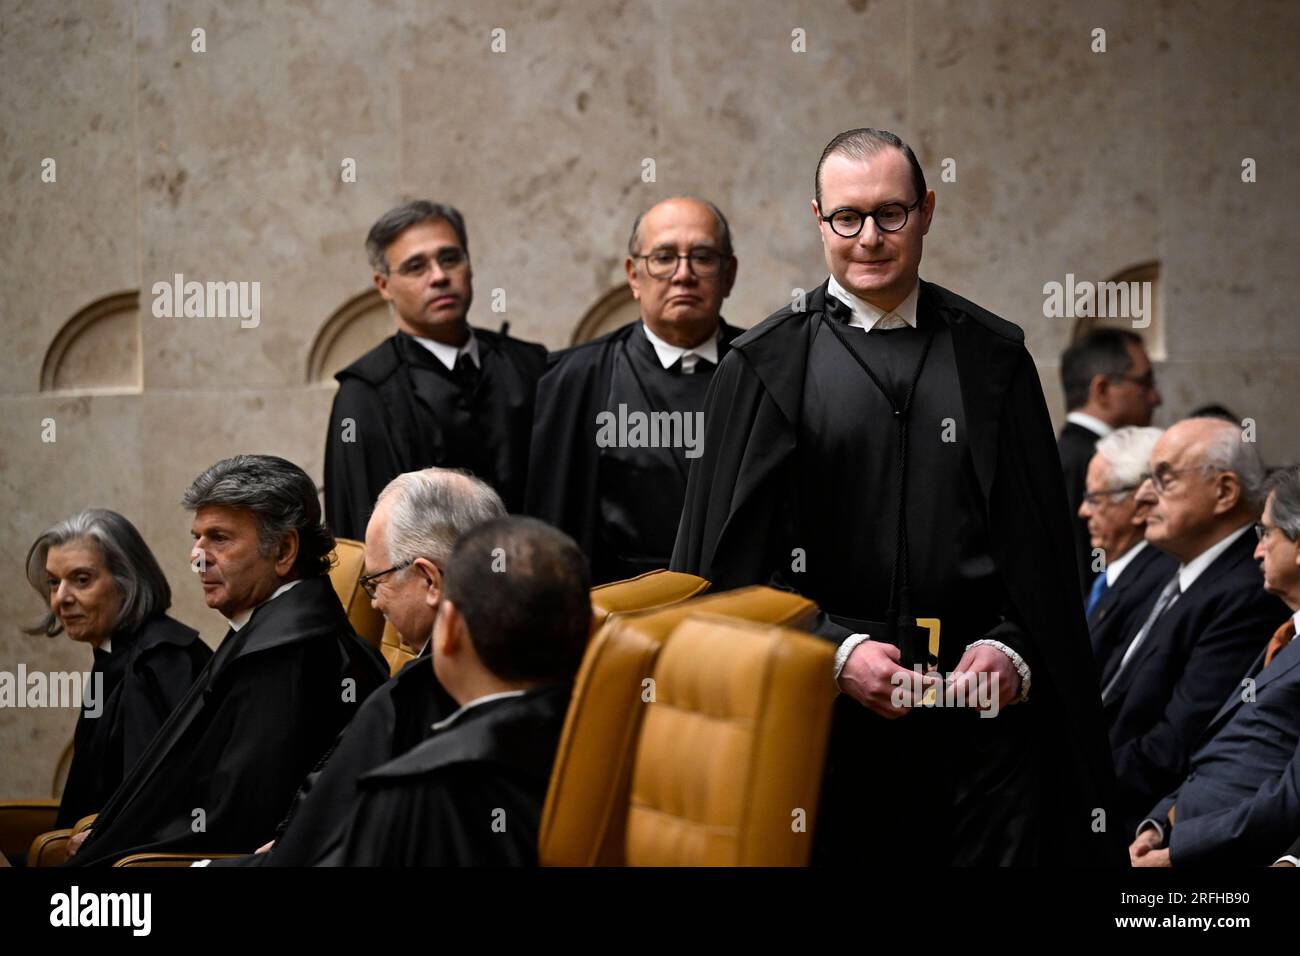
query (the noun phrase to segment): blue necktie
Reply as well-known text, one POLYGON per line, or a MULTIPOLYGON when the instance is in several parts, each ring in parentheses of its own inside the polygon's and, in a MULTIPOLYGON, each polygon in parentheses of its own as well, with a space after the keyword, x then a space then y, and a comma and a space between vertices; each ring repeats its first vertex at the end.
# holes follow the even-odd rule
POLYGON ((1094 609, 1108 589, 1106 572, 1102 572, 1096 578, 1092 586, 1086 607, 1086 616, 1090 618, 1094 609))

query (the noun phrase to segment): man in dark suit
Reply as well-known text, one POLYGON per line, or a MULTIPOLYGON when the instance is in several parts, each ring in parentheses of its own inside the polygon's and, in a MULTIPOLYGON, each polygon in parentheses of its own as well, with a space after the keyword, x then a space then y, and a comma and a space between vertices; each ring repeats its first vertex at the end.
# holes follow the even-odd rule
POLYGON ((438 680, 429 662, 429 644, 443 593, 443 572, 460 537, 473 527, 507 514, 499 496, 483 481, 452 470, 430 469, 398 476, 380 494, 366 531, 364 585, 373 603, 395 627, 403 643, 418 656, 367 698, 335 743, 327 757, 299 789, 289 813, 279 827, 274 842, 252 857, 216 861, 215 865, 309 866, 338 864, 344 836, 357 798, 357 780, 365 773, 411 749, 428 736, 434 723, 450 715, 458 706, 438 680))
MULTIPOLYGON (((1077 513, 1085 494, 1086 472, 1098 440, 1121 426, 1149 426, 1154 409, 1162 403, 1155 385, 1154 373, 1140 336, 1130 331, 1110 328, 1094 329, 1062 354, 1060 373, 1068 414, 1057 443, 1065 480, 1067 496, 1072 513, 1077 513)), ((1101 566, 1095 567, 1086 521, 1075 521, 1073 525, 1081 585, 1084 595, 1101 566)))
POLYGON ((444 597, 435 623, 431 651, 434 672, 460 708, 433 726, 431 735, 414 749, 361 777, 354 819, 345 841, 344 865, 536 866, 541 813, 574 679, 588 638, 591 613, 586 562, 576 544, 563 533, 535 519, 514 517, 481 524, 461 538, 446 569, 444 597))
POLYGON ((1136 502, 1136 493, 1145 476, 1152 449, 1162 433, 1158 428, 1124 427, 1100 440, 1088 468, 1085 493, 1078 514, 1086 520, 1092 548, 1099 550, 1105 563, 1086 593, 1085 610, 1098 671, 1103 673, 1115 648, 1136 632, 1161 586, 1175 570, 1178 561, 1145 541, 1146 509, 1136 502))
POLYGON ((816 633, 836 644, 837 703, 814 855, 819 863, 866 866, 909 858, 933 863, 1003 865, 1035 863, 1058 851, 1078 863, 1122 863, 1124 845, 1115 832, 1095 828, 1096 809, 1109 807, 1113 785, 1056 450, 1037 372, 1019 327, 918 276, 924 243, 937 203, 911 148, 886 130, 858 129, 839 134, 825 147, 815 175, 812 208, 830 278, 736 339, 714 376, 706 402, 704 454, 691 467, 672 568, 705 576, 719 589, 771 582, 801 592, 824 609, 816 633), (916 619, 939 618, 937 670, 952 677, 952 693, 991 690, 997 716, 979 717, 975 708, 928 709, 929 634, 916 619))
POLYGON ((1256 558, 1262 561, 1265 589, 1282 600, 1293 614, 1281 624, 1206 728, 1181 785, 1155 805, 1139 828, 1129 853, 1135 866, 1262 865, 1273 861, 1279 849, 1300 830, 1300 643, 1293 640, 1300 615, 1300 466, 1290 466, 1276 474, 1257 532, 1256 558))
POLYGON ((737 269, 728 222, 714 204, 693 198, 674 198, 658 203, 634 222, 625 263, 629 284, 640 305, 641 319, 595 340, 555 354, 538 387, 526 511, 571 534, 590 558, 594 585, 622 579, 667 566, 674 542, 690 464, 698 456, 704 428, 699 427, 707 389, 716 367, 739 330, 722 321, 720 310, 734 283, 737 269), (649 425, 647 440, 637 440, 632 428, 613 427, 625 418, 633 423, 642 417, 649 425))
POLYGON ((226 636, 189 691, 99 815, 83 847, 70 860, 71 865, 107 864, 131 852, 253 851, 273 829, 299 785, 361 703, 386 677, 382 657, 354 634, 328 576, 335 538, 322 523, 315 484, 297 465, 273 456, 241 455, 218 462, 195 479, 181 501, 193 513, 194 565, 207 604, 230 622, 226 636))
POLYGON ((1102 678, 1102 697, 1119 786, 1120 825, 1129 833, 1161 797, 1175 788, 1184 775, 1196 741, 1287 612, 1281 601, 1262 590, 1260 572, 1253 559, 1252 529, 1263 497, 1264 471, 1253 442, 1244 441, 1239 427, 1219 419, 1188 419, 1168 428, 1153 450, 1149 477, 1138 491, 1138 502, 1148 508, 1146 539, 1179 560, 1179 567, 1162 587, 1139 629, 1111 654, 1102 678))
POLYGON ((492 486, 512 511, 523 506, 535 390, 546 363, 545 347, 468 325, 467 316, 473 297, 472 275, 464 217, 450 205, 419 200, 388 211, 373 225, 365 242, 375 285, 392 308, 397 333, 335 376, 340 384, 331 412, 325 455, 325 505, 328 524, 339 537, 361 539, 377 495, 396 475, 432 466, 466 469, 492 486))

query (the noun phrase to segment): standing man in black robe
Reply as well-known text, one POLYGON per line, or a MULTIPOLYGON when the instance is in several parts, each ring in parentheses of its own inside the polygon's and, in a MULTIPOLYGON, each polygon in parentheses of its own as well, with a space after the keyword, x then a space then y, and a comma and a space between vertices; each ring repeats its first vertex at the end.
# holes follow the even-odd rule
POLYGON ((371 229, 365 243, 376 287, 391 307, 397 328, 391 337, 336 375, 340 384, 331 413, 325 459, 326 522, 338 536, 360 540, 378 493, 396 475, 432 466, 464 468, 484 480, 499 492, 510 511, 522 508, 536 385, 546 366, 545 347, 468 325, 467 316, 473 298, 472 275, 464 217, 450 205, 418 200, 386 212, 371 229))
POLYGON ((532 518, 511 517, 491 521, 468 532, 456 547, 445 575, 445 596, 434 626, 431 661, 438 678, 460 708, 434 725, 432 735, 413 750, 361 777, 359 802, 346 840, 345 866, 536 866, 541 814, 575 676, 588 639, 591 612, 586 561, 574 542, 562 533, 532 518))
MULTIPOLYGON (((1098 440, 1125 426, 1149 426, 1155 408, 1162 402, 1155 384, 1154 371, 1140 335, 1127 330, 1099 327, 1062 353, 1060 375, 1067 406, 1067 418, 1059 436, 1058 445, 1069 507, 1077 516, 1084 497, 1088 468, 1098 440)), ((1073 527, 1081 588, 1086 600, 1096 577, 1105 567, 1096 567, 1086 519, 1076 518, 1073 527)))
POLYGON ((719 312, 735 281, 737 267, 727 220, 713 203, 691 198, 674 198, 657 204, 634 221, 625 264, 629 284, 640 305, 641 319, 597 339, 556 353, 538 388, 526 511, 570 533, 590 558, 594 585, 628 578, 669 564, 690 463, 699 453, 705 396, 715 368, 739 330, 724 323, 719 312))
POLYGON ((337 865, 357 797, 357 780, 365 773, 408 751, 430 735, 433 724, 454 712, 459 706, 441 685, 431 666, 429 644, 443 593, 444 573, 458 539, 475 526, 507 515, 500 497, 483 481, 453 470, 430 469, 398 476, 380 494, 365 535, 365 575, 361 580, 374 605, 396 628, 402 640, 417 656, 365 700, 324 761, 302 786, 273 844, 251 857, 216 861, 214 865, 314 866, 337 865))
POLYGON ((299 785, 367 695, 387 677, 380 656, 354 634, 328 577, 334 537, 322 524, 314 482, 296 465, 273 456, 241 455, 218 462, 194 480, 181 501, 193 513, 194 562, 207 605, 223 614, 231 626, 215 654, 96 820, 70 865, 103 865, 134 852, 253 851, 272 831, 299 785))
POLYGON ((833 678, 840 689, 814 857, 818 862, 930 864, 1123 863, 1122 839, 1107 822, 1113 775, 1101 722, 1096 677, 1084 621, 1061 473, 1040 382, 1019 328, 917 275, 936 200, 911 149, 890 132, 859 128, 834 137, 818 163, 813 206, 831 275, 828 281, 735 340, 709 391, 704 454, 692 467, 673 564, 726 588, 772 581, 815 599, 826 614, 816 631, 839 645, 833 678), (939 618, 938 669, 952 684, 916 673, 928 662, 929 636, 916 619, 939 618), (981 698, 982 707, 923 706, 932 689, 943 703, 981 698))

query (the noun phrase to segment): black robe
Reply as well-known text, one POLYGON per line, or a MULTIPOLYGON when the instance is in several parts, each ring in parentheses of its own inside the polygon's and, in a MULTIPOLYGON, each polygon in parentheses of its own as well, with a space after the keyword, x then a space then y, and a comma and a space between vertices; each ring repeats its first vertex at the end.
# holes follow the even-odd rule
POLYGON ((211 660, 99 816, 84 846, 68 863, 75 866, 105 864, 133 852, 251 852, 268 839, 302 781, 364 699, 386 679, 382 657, 354 634, 327 576, 310 578, 256 609, 244 628, 229 632, 211 660))
POLYGON ((1093 561, 1091 539, 1087 526, 1087 520, 1078 516, 1078 511, 1086 491, 1086 474, 1089 463, 1094 455, 1099 436, 1087 427, 1067 421, 1062 429, 1058 442, 1058 449, 1065 485, 1067 501, 1071 516, 1071 526, 1083 597, 1087 599, 1088 591, 1097 573, 1091 569, 1093 561))
MULTIPOLYGON (((1060 864, 1123 863, 1125 836, 1109 825, 1114 791, 1114 776, 1101 720, 1097 676, 1086 631, 1060 466, 1038 375, 1019 328, 940 287, 921 282, 918 319, 943 322, 950 334, 959 387, 970 478, 984 514, 972 516, 985 529, 987 553, 998 570, 1006 606, 990 636, 1022 651, 1034 671, 1030 701, 1011 706, 990 721, 1034 742, 1035 784, 1015 795, 1025 806, 986 804, 986 833, 970 845, 944 849, 950 860, 1003 863, 1000 828, 1034 827, 1022 843, 1039 859, 1060 864)), ((731 353, 715 375, 707 403, 705 452, 692 468, 672 567, 706 577, 718 591, 756 583, 791 582, 786 501, 796 492, 790 476, 802 453, 799 434, 812 336, 828 308, 842 322, 847 308, 827 297, 825 283, 808 298, 806 311, 781 310, 732 343, 731 353)), ((947 747, 905 749, 904 757, 918 762, 911 773, 886 759, 872 763, 871 736, 855 734, 872 719, 904 729, 899 735, 925 742, 923 727, 955 727, 959 711, 918 711, 888 723, 842 695, 837 706, 826 792, 839 801, 840 816, 825 837, 842 844, 840 859, 872 860, 872 835, 886 836, 913 802, 942 802, 940 775, 927 771, 925 760, 946 753, 947 747)), ((850 609, 842 621, 825 620, 818 632, 838 643, 855 629, 850 609)), ((950 495, 958 472, 931 476, 931 496, 950 495)), ((855 476, 842 473, 841 495, 855 494, 855 476)), ((997 741, 999 759, 1009 754, 1005 741, 997 741)), ((913 423, 912 428, 937 429, 940 423, 913 423)), ((892 497, 880 503, 883 511, 897 507, 892 497)), ((925 557, 913 554, 914 566, 924 567, 925 557)), ((888 741, 888 726, 874 738, 888 741)), ((979 755, 964 754, 972 767, 979 755)))
POLYGON ((540 823, 551 771, 572 689, 568 684, 533 689, 518 697, 494 700, 471 708, 413 750, 360 778, 360 798, 346 841, 345 866, 536 866, 540 823))
POLYGON ((364 541, 365 528, 378 493, 398 474, 434 466, 469 470, 499 492, 508 510, 517 512, 523 504, 536 384, 545 369, 546 348, 475 327, 480 364, 479 379, 471 394, 464 394, 451 372, 415 339, 400 331, 336 375, 340 385, 332 406, 325 456, 325 505, 328 526, 340 537, 364 541))
POLYGON ((432 724, 452 714, 459 707, 435 677, 427 643, 420 655, 406 664, 396 675, 370 695, 341 734, 330 752, 299 790, 290 813, 277 832, 275 846, 267 853, 230 860, 216 860, 212 865, 310 866, 339 864, 344 839, 356 803, 358 778, 408 751, 429 736, 432 724))
MULTIPOLYGON (((525 512, 560 528, 575 539, 590 561, 593 585, 624 579, 667 566, 670 560, 691 460, 685 447, 599 447, 597 416, 606 411, 618 416, 620 404, 630 413, 671 412, 690 414, 702 411, 713 364, 698 365, 692 374, 682 374, 679 363, 664 369, 639 319, 597 339, 553 354, 547 372, 538 384, 525 512)), ((717 353, 720 362, 731 340, 742 331, 721 322, 717 353)))
POLYGON ((213 654, 196 631, 162 613, 150 619, 135 633, 115 633, 111 640, 111 651, 95 650, 91 681, 103 680, 98 717, 89 715, 84 705, 74 733, 74 753, 54 827, 69 828, 83 817, 101 810, 183 697, 213 654))

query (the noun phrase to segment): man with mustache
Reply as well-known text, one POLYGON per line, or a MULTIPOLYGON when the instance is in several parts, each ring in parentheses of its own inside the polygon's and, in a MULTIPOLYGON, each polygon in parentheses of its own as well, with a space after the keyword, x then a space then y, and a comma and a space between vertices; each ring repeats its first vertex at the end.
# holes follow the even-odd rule
POLYGON ((417 200, 388 211, 372 227, 365 242, 376 288, 390 305, 396 325, 395 334, 335 376, 340 384, 332 409, 325 454, 325 502, 328 525, 341 537, 361 540, 379 492, 398 474, 433 466, 465 469, 494 487, 511 511, 522 507, 536 384, 546 365, 545 347, 468 325, 467 316, 473 298, 472 273, 465 222, 459 211, 446 204, 417 200))

